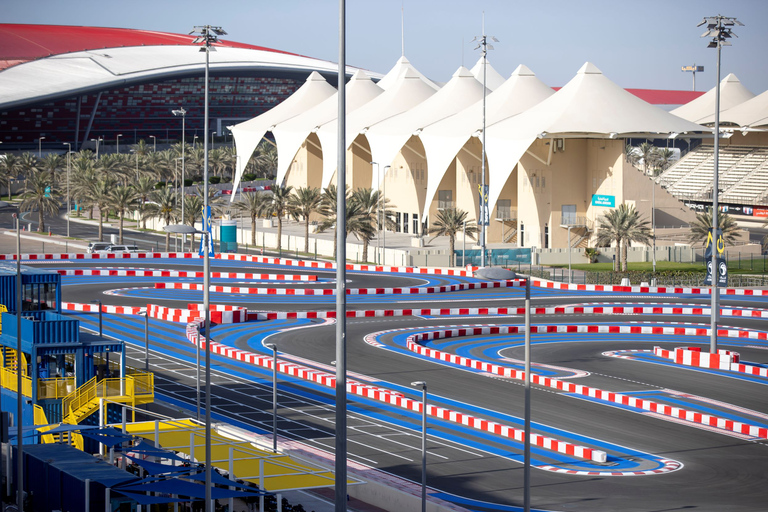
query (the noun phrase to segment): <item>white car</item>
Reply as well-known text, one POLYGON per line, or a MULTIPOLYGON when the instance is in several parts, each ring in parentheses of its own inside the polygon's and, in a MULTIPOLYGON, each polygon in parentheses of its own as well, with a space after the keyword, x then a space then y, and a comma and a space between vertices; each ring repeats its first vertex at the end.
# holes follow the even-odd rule
POLYGON ((109 248, 111 244, 103 242, 94 242, 88 244, 87 253, 103 252, 109 248))
POLYGON ((102 250, 95 251, 96 253, 101 254, 120 253, 124 253, 128 252, 131 253, 135 252, 139 252, 138 246, 133 245, 110 245, 102 250))

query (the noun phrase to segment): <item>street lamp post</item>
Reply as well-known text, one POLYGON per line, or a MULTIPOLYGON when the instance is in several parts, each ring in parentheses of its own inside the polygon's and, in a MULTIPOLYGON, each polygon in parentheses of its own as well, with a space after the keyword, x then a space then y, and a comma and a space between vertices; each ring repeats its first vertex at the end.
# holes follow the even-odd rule
MULTIPOLYGON (((384 211, 383 223, 382 242, 382 265, 386 265, 386 229, 387 231, 386 222, 387 222, 386 215, 386 211, 384 211)), ((387 170, 392 166, 386 165, 383 169, 382 182, 383 180, 382 191, 382 201, 384 205, 384 209, 386 210, 386 176, 387 170)))
MULTIPOLYGON (((20 217, 15 212, 13 215, 16 221, 16 236, 17 240, 16 263, 16 323, 17 351, 17 366, 16 370, 17 378, 17 453, 17 473, 16 477, 17 489, 17 506, 18 510, 23 512, 24 508, 23 495, 24 480, 23 461, 23 423, 22 416, 23 408, 21 355, 22 351, 21 321, 22 309, 21 255, 20 217)), ((10 481, 11 474, 6 477, 10 481)))
POLYGON ((156 136, 152 135, 148 136, 152 139, 153 139, 153 152, 156 152, 156 136))
POLYGON ((273 364, 272 381, 272 391, 273 413, 273 452, 277 454, 277 349, 276 345, 272 343, 269 343, 264 346, 272 351, 273 355, 272 366, 273 364))
POLYGON ((711 318, 710 353, 717 353, 717 325, 719 310, 718 300, 719 294, 717 279, 718 273, 718 260, 719 252, 717 246, 716 234, 719 227, 718 217, 719 183, 719 149, 720 127, 720 82, 721 46, 732 46, 728 40, 734 36, 732 30, 735 25, 745 26, 735 18, 718 15, 713 17, 706 17, 698 26, 707 25, 707 31, 700 37, 711 37, 708 48, 717 48, 715 111, 714 146, 714 172, 712 218, 712 236, 715 241, 712 253, 711 290, 711 318))
MULTIPOLYGON (((182 168, 181 175, 181 183, 182 191, 184 191, 185 171, 185 116, 187 111, 182 107, 171 111, 174 116, 182 116, 182 130, 181 153, 182 168)), ((183 196, 184 194, 182 192, 182 200, 181 204, 182 214, 182 225, 185 221, 184 205, 183 196)), ((186 241, 186 238, 183 239, 186 241)))
POLYGON ((412 386, 421 387, 422 391, 422 424, 421 447, 422 457, 421 502, 421 511, 426 512, 426 470, 427 450, 426 446, 427 436, 427 383, 423 381, 418 381, 410 383, 412 386))
POLYGON ((38 157, 39 159, 43 157, 41 155, 42 145, 42 140, 43 140, 47 137, 42 136, 40 137, 39 138, 39 144, 38 157))
POLYGON ((524 305, 525 309, 524 317, 525 333, 525 386, 524 411, 524 512, 530 512, 530 493, 531 441, 530 437, 531 421, 531 347, 530 288, 531 276, 527 276, 526 281, 526 288, 524 305))
POLYGON ((116 137, 116 154, 120 154, 119 147, 119 140, 121 136, 122 138, 122 134, 117 134, 116 137))
POLYGON ((68 146, 67 157, 67 237, 70 238, 70 219, 71 211, 70 188, 70 175, 71 149, 71 143, 62 143, 68 146))
MULTIPOLYGON (((492 45, 488 43, 488 38, 485 34, 483 17, 483 35, 472 39, 479 42, 475 50, 482 48, 483 84, 482 115, 482 138, 481 143, 482 147, 481 164, 481 168, 480 211, 479 219, 481 226, 480 236, 481 254, 481 265, 483 268, 486 264, 486 211, 488 198, 486 192, 486 123, 487 69, 487 53, 488 49, 494 50, 492 45)), ((499 42, 494 36, 490 36, 492 41, 499 42)))
POLYGON ((103 321, 102 312, 102 301, 100 300, 94 300, 90 302, 93 304, 97 304, 99 309, 98 310, 98 317, 99 337, 103 339, 103 324, 102 319, 103 321))
MULTIPOLYGON (((205 375, 206 379, 205 388, 206 393, 205 400, 206 404, 205 419, 205 455, 206 459, 205 476, 205 512, 212 512, 211 465, 211 400, 210 377, 210 314, 209 309, 210 287, 210 260, 209 247, 211 243, 208 231, 204 229, 204 297, 206 346, 205 355, 206 368, 205 375)), ((192 44, 202 43, 200 51, 205 53, 204 106, 204 128, 208 130, 209 118, 209 70, 210 52, 216 49, 211 45, 218 41, 217 36, 227 34, 221 27, 206 25, 194 27, 192 33, 198 34, 192 44)), ((204 212, 207 212, 209 205, 208 181, 209 163, 207 137, 204 137, 203 194, 203 204, 204 212)))
MULTIPOLYGON (((381 235, 382 227, 381 204, 381 193, 379 193, 379 201, 377 201, 377 221, 378 225, 377 248, 377 263, 381 264, 381 235)), ((379 163, 375 162, 370 162, 371 164, 376 166, 376 188, 378 191, 381 185, 380 176, 380 167, 379 163)))
POLYGON ((567 227, 568 235, 568 271, 569 269, 568 278, 568 283, 571 284, 572 282, 572 278, 571 255, 571 233, 572 225, 569 223, 567 227))

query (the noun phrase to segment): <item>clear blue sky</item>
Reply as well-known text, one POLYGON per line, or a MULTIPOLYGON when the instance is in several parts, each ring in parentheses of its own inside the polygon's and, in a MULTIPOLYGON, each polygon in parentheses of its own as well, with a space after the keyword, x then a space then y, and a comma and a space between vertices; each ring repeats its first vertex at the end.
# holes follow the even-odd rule
MULTIPOLYGON (((401 55, 401 6, 405 14, 405 54, 419 70, 434 80, 446 82, 461 63, 471 68, 480 55, 471 39, 481 33, 482 14, 485 10, 486 33, 499 39, 489 57, 491 64, 506 78, 520 62, 526 64, 549 86, 563 86, 586 60, 594 63, 611 79, 625 88, 691 89, 691 74, 681 72, 681 65, 705 65, 705 72, 697 74, 697 91, 714 88, 716 51, 706 48, 708 42, 700 36, 704 30, 696 27, 703 17, 719 14, 736 17, 747 26, 739 27, 732 47, 723 49, 723 75, 733 71, 747 88, 758 94, 768 89, 768 0, 589 0, 550 0, 546 2, 501 0, 347 0, 347 64, 385 73, 401 55)), ((231 40, 270 47, 336 62, 338 58, 338 0, 132 0, 128 2, 109 0, 0 0, 3 22, 103 26, 186 33, 195 25, 209 24, 223 26, 231 40)))

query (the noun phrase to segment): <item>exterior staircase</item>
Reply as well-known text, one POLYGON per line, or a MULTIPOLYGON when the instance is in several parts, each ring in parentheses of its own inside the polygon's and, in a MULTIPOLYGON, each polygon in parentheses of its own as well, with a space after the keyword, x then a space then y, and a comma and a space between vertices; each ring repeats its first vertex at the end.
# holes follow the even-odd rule
POLYGON ((96 376, 62 399, 62 407, 63 423, 72 424, 78 424, 99 409, 102 399, 106 399, 113 403, 129 404, 133 407, 152 402, 154 398, 154 375, 150 373, 137 373, 121 378, 107 378, 98 380, 96 376), (121 394, 121 388, 124 380, 124 388, 121 394))

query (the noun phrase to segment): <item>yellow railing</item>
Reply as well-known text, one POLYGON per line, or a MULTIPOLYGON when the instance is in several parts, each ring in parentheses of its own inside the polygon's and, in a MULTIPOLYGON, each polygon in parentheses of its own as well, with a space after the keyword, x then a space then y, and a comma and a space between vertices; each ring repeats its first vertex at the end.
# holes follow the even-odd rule
MULTIPOLYGON (((6 306, 2 304, 0 304, 0 313, 8 311, 6 306)), ((2 315, 0 315, 0 334, 2 334, 2 315)))
MULTIPOLYGON (((17 372, 4 368, 0 368, 0 383, 2 387, 16 393, 18 391, 17 382, 17 372)), ((22 395, 28 397, 32 398, 32 378, 22 375, 22 395)))
MULTIPOLYGON (((42 425, 48 425, 48 421, 44 411, 39 405, 35 404, 33 406, 34 415, 33 413, 33 421, 35 426, 42 425)), ((51 434, 44 434, 40 436, 40 443, 54 443, 54 436, 51 434)))
POLYGON ((101 398, 108 398, 114 401, 128 401, 133 402, 140 401, 145 402, 154 397, 154 375, 150 373, 137 373, 137 374, 125 376, 125 386, 124 393, 121 393, 121 378, 111 378, 98 381, 94 377, 62 400, 62 413, 64 417, 64 422, 75 424, 82 418, 91 413, 98 405, 97 400, 101 398))
POLYGON ((62 399, 72 393, 75 388, 75 377, 68 377, 66 378, 54 378, 38 379, 37 392, 37 397, 39 400, 48 399, 62 399))

